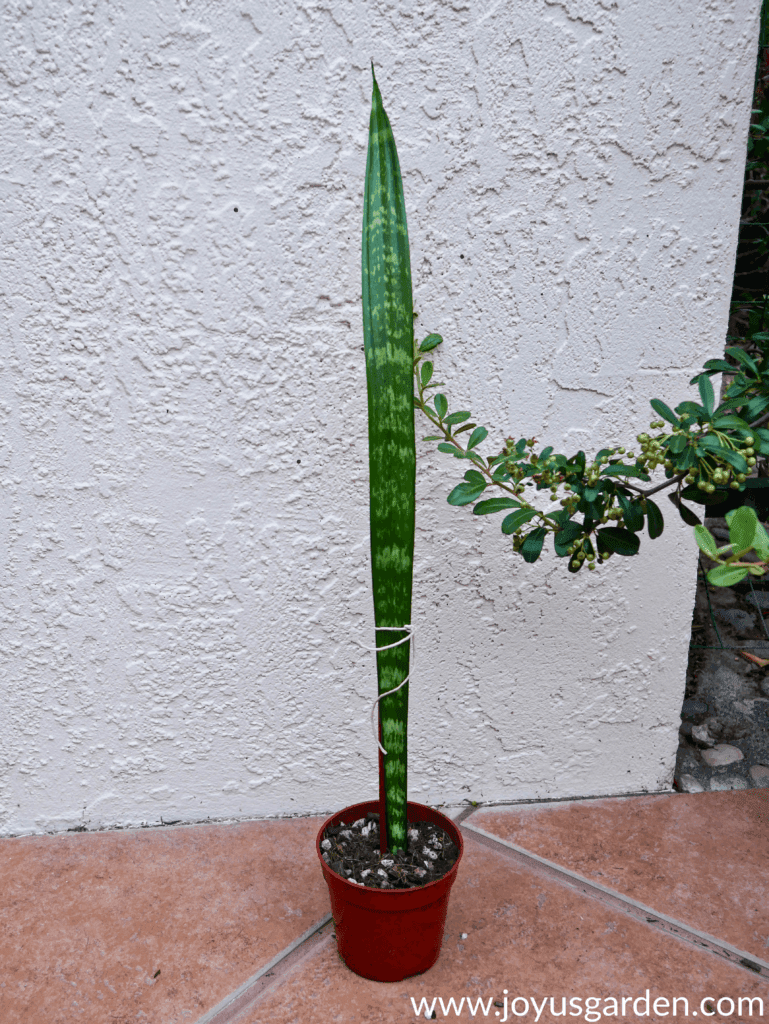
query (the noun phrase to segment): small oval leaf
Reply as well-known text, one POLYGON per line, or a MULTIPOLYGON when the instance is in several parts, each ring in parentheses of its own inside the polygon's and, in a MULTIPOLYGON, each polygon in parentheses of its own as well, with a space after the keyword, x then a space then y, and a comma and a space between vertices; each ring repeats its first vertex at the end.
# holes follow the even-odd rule
POLYGON ((470 418, 471 413, 467 411, 457 411, 448 416, 445 421, 447 425, 452 425, 466 421, 470 418))
POLYGON ((670 501, 677 507, 681 517, 686 524, 693 527, 701 524, 701 520, 686 506, 679 500, 677 494, 667 494, 670 501))
POLYGON ((704 525, 699 525, 694 528, 694 536, 699 549, 715 561, 717 557, 717 547, 715 539, 708 529, 704 525))
POLYGON ((649 536, 651 539, 655 539, 663 533, 664 527, 664 520, 660 509, 654 502, 647 498, 646 501, 646 513, 649 536))
POLYGON ((548 531, 543 526, 535 529, 526 536, 522 545, 521 550, 524 560, 528 563, 532 563, 536 562, 540 555, 543 547, 544 541, 548 531))
POLYGON ((714 390, 709 376, 705 374, 700 374, 698 381, 698 387, 701 399, 708 416, 711 416, 715 407, 715 401, 714 390))
POLYGON ((583 534, 583 528, 581 524, 573 521, 569 521, 563 525, 561 529, 554 534, 554 546, 556 554, 560 557, 567 556, 569 546, 583 534))
POLYGON ((652 399, 650 403, 655 412, 673 425, 677 427, 679 423, 678 419, 669 407, 659 399, 652 399))
POLYGON ((749 573, 747 568, 724 565, 719 565, 709 571, 707 575, 708 581, 715 586, 731 586, 741 581, 749 573))
POLYGON ((467 470, 464 475, 464 479, 479 486, 481 485, 486 486, 486 481, 483 475, 478 470, 467 470))
POLYGON ((502 532, 506 534, 514 533, 518 528, 528 522, 539 513, 535 510, 521 509, 511 513, 503 520, 501 526, 502 532))
POLYGON ((597 531, 599 546, 620 555, 631 556, 638 553, 641 541, 635 533, 616 527, 605 527, 597 531))
POLYGON ((483 515, 492 514, 504 510, 512 508, 521 508, 521 503, 509 498, 492 498, 478 503, 473 510, 473 515, 483 515))
POLYGON ((730 518, 729 527, 729 539, 735 553, 747 550, 752 547, 758 523, 755 511, 747 506, 742 506, 734 511, 734 515, 730 518))
POLYGON ((618 494, 618 499, 623 509, 623 517, 626 527, 631 531, 635 533, 643 529, 644 523, 644 514, 639 500, 631 500, 622 494, 618 494))
POLYGON ((484 440, 488 436, 488 432, 486 428, 482 426, 479 426, 475 428, 468 441, 467 448, 469 450, 476 446, 484 440))
POLYGON ((482 486, 472 482, 462 482, 454 488, 447 498, 448 503, 455 506, 463 506, 472 503, 482 494, 485 489, 485 482, 482 486))

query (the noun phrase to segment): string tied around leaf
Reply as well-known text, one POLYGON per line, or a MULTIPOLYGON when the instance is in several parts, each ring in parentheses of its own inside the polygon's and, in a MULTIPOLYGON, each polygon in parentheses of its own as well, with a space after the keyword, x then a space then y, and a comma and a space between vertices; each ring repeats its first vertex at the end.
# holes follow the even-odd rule
POLYGON ((379 646, 370 647, 356 640, 353 641, 366 651, 377 652, 390 649, 411 641, 409 656, 409 671, 405 678, 398 686, 386 691, 378 696, 372 705, 371 716, 372 731, 378 747, 382 754, 388 755, 379 739, 375 718, 378 702, 384 698, 394 694, 404 687, 409 681, 411 675, 413 659, 415 652, 415 645, 414 628, 412 624, 407 624, 401 627, 385 627, 379 626, 375 627, 375 632, 384 631, 407 631, 406 636, 390 644, 379 646))

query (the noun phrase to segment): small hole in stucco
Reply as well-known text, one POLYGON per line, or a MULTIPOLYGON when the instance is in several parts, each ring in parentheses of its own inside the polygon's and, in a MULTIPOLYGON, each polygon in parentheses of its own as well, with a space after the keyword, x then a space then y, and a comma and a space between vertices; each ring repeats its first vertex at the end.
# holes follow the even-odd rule
POLYGON ((300 464, 301 463, 301 459, 297 459, 297 464, 300 464))
POLYGON ((238 208, 237 206, 233 208, 234 212, 238 213, 238 208))
POLYGON ((463 259, 464 259, 464 255, 462 254, 460 254, 460 258, 463 259))

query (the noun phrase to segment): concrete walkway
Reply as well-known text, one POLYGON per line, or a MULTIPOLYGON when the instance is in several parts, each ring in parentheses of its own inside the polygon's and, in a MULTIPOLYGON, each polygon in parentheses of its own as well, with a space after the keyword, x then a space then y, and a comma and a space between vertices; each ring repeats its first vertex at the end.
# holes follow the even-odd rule
POLYGON ((0 1023, 5 1024, 181 1024, 363 1024, 432 1018, 438 1020, 537 1020, 553 1022, 563 1008, 569 1020, 664 1020, 678 1019, 729 1021, 769 1020, 769 789, 602 799, 477 809, 462 820, 465 853, 451 897, 443 949, 437 965, 425 975, 394 984, 373 983, 351 973, 337 957, 328 897, 313 846, 320 818, 30 837, 0 840, 0 1023))

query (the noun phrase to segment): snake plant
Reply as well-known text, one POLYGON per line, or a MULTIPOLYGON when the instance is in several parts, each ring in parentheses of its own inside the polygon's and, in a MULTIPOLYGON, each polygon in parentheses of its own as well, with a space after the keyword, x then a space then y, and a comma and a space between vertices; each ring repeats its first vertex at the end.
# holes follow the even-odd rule
POLYGON ((411 643, 408 630, 397 630, 411 623, 412 578, 415 523, 415 484, 416 464, 413 379, 414 342, 412 289, 407 224, 399 162, 392 131, 371 64, 373 86, 365 183, 362 240, 362 306, 368 401, 371 566, 376 633, 380 748, 380 807, 383 803, 382 844, 394 852, 406 847, 408 683, 401 685, 408 675, 411 643))

